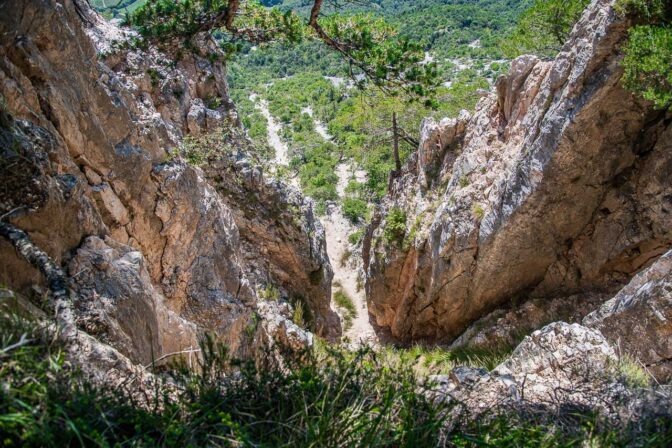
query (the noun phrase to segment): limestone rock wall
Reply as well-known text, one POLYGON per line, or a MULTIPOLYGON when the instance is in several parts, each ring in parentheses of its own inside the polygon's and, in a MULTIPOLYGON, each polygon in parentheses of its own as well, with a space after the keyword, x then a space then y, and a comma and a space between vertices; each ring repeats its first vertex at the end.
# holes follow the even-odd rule
MULTIPOLYGON (((13 13, 0 16, 0 92, 2 96, 0 216, 23 230, 59 264, 68 267, 73 290, 78 294, 82 328, 96 329, 103 338, 136 362, 193 346, 198 334, 211 331, 242 355, 255 343, 245 329, 255 324, 257 297, 255 285, 258 276, 280 281, 276 272, 289 272, 284 279, 295 293, 306 297, 325 323, 328 317, 330 266, 324 251, 323 233, 316 230, 310 237, 300 237, 310 227, 292 219, 315 220, 310 208, 284 212, 284 232, 274 236, 273 244, 294 255, 288 260, 275 256, 251 262, 256 235, 238 230, 247 228, 239 196, 225 196, 201 170, 171 157, 184 135, 208 132, 223 126, 236 127, 238 119, 228 100, 224 66, 191 56, 174 64, 154 47, 140 49, 129 46, 130 33, 105 22, 82 0, 8 1, 2 6, 13 13), (320 272, 313 283, 303 281, 312 272, 320 272), (257 276, 257 263, 264 270, 257 276)), ((21 259, 7 242, 0 240, 0 282, 22 292, 42 283, 40 275, 21 259)), ((339 334, 340 324, 332 319, 319 329, 326 335, 339 334)), ((280 183, 275 188, 275 196, 290 195, 280 183)), ((249 192, 256 195, 258 185, 250 185, 249 192)), ((242 178, 231 178, 230 182, 243 182, 242 178)))
POLYGON ((364 242, 367 298, 372 319, 398 339, 451 342, 472 322, 514 298, 549 298, 593 291, 614 292, 668 249, 672 242, 670 212, 672 187, 668 168, 672 162, 670 115, 656 110, 621 87, 620 49, 629 25, 614 12, 611 0, 595 0, 586 10, 559 55, 552 62, 525 55, 512 62, 510 73, 497 81, 497 92, 480 100, 475 113, 465 125, 440 126, 426 122, 418 157, 413 158, 393 185, 390 194, 373 219, 364 242), (406 233, 394 242, 384 233, 391 216, 405 216, 406 233))
POLYGON ((612 298, 604 303, 601 307, 584 318, 583 325, 598 329, 614 346, 634 357, 662 381, 669 381, 672 377, 672 251, 668 251, 650 267, 637 275, 621 290, 612 298))

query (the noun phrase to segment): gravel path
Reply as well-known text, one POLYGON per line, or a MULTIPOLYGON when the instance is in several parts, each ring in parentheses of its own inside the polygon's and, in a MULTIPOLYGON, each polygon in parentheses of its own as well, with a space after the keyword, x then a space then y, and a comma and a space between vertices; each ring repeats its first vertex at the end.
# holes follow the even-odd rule
POLYGON ((250 100, 255 103, 255 107, 259 110, 266 119, 268 123, 267 127, 268 131, 268 143, 275 151, 275 162, 279 165, 289 165, 288 145, 284 142, 280 136, 282 126, 271 114, 269 110, 267 101, 259 98, 257 94, 254 93, 250 95, 250 100))
MULTIPOLYGON (((339 288, 352 299, 357 310, 357 316, 353 321, 352 327, 344 331, 344 335, 355 345, 364 344, 375 344, 377 340, 376 335, 370 322, 363 286, 358 291, 357 284, 357 279, 359 267, 359 262, 354 267, 351 259, 342 264, 343 255, 349 250, 348 236, 357 230, 342 213, 340 207, 333 207, 329 215, 322 218, 322 222, 325 229, 328 253, 334 273, 334 277, 331 291, 336 292, 339 288)), ((339 195, 343 195, 348 182, 352 175, 352 171, 347 163, 342 163, 337 166, 336 172, 339 178, 337 188, 339 195)))

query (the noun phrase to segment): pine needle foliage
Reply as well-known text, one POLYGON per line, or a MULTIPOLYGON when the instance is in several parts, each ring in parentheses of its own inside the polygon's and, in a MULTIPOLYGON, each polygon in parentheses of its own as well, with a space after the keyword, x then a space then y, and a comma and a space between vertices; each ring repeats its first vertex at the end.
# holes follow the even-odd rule
POLYGON ((645 99, 651 101, 657 109, 668 109, 672 104, 672 2, 664 0, 619 0, 616 4, 616 11, 630 18, 635 24, 629 31, 628 40, 623 49, 625 54, 622 64, 624 72, 622 80, 625 87, 645 99))
POLYGON ((369 14, 331 15, 325 17, 321 15, 323 0, 314 0, 309 18, 304 19, 291 8, 284 11, 267 7, 253 0, 150 0, 128 16, 128 23, 134 26, 145 39, 178 54, 185 50, 199 53, 203 46, 197 42, 216 42, 217 51, 211 52, 208 57, 214 59, 225 57, 242 49, 242 43, 265 44, 280 42, 295 44, 306 39, 317 40, 342 57, 350 67, 350 73, 353 80, 360 84, 366 79, 385 92, 393 95, 403 91, 414 99, 422 99, 428 105, 433 104, 431 96, 438 83, 438 75, 435 63, 424 64, 424 48, 419 44, 397 34, 396 30, 381 19, 369 14))

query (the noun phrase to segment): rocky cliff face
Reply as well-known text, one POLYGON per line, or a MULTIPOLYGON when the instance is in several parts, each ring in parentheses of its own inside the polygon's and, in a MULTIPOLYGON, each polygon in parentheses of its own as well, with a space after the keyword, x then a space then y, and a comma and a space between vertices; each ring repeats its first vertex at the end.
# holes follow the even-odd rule
MULTIPOLYGON (((335 338, 340 332, 339 320, 329 307, 331 270, 324 246, 324 234, 312 213, 311 203, 282 184, 268 180, 238 152, 225 162, 213 160, 206 172, 173 158, 184 135, 206 133, 222 127, 236 128, 237 118, 228 101, 223 66, 192 55, 175 64, 153 48, 137 49, 130 47, 128 34, 100 19, 83 0, 9 1, 2 6, 14 12, 0 17, 0 91, 7 105, 3 105, 0 216, 22 230, 58 264, 67 268, 72 289, 77 293, 78 324, 139 362, 194 346, 199 334, 211 330, 243 356, 253 345, 257 308, 259 282, 281 285, 287 295, 302 296, 313 309, 320 334, 335 338), (221 184, 240 185, 246 195, 257 195, 256 204, 221 184), (247 165, 247 171, 227 169, 232 164, 247 165), (267 210, 277 211, 272 217, 261 215, 267 210), (252 182, 249 173, 253 171, 259 180, 252 182)), ((38 272, 25 262, 5 240, 0 240, 0 282, 22 292, 45 284, 38 272)))
MULTIPOLYGON (((576 295, 610 297, 634 275, 665 253, 672 244, 671 181, 668 173, 672 162, 672 118, 622 89, 619 46, 626 36, 628 24, 614 12, 611 0, 596 0, 587 8, 556 60, 546 62, 526 55, 512 62, 510 73, 497 81, 497 92, 481 99, 473 116, 461 115, 458 119, 424 123, 419 151, 392 185, 391 192, 373 220, 364 242, 367 299, 372 318, 399 340, 424 339, 448 343, 460 335, 470 323, 498 307, 530 298, 543 301, 576 295), (393 232, 395 222, 405 225, 405 232, 393 232)), ((579 321, 590 309, 582 311, 572 319, 579 321)))

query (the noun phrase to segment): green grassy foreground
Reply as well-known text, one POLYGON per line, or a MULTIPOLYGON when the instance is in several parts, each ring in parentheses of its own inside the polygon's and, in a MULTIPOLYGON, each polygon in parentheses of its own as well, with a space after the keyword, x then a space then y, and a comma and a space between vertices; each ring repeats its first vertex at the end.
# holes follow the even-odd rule
POLYGON ((450 409, 446 404, 434 403, 423 393, 424 387, 403 357, 366 350, 350 352, 325 346, 289 362, 288 368, 282 369, 269 359, 262 368, 229 359, 225 349, 207 340, 202 345, 204 355, 200 373, 193 373, 177 365, 161 374, 172 384, 169 394, 161 389, 146 391, 145 398, 138 400, 136 390, 93 386, 67 360, 52 332, 35 323, 6 313, 0 319, 0 445, 5 446, 166 446, 323 447, 385 447, 484 446, 502 447, 573 446, 668 446, 672 438, 671 421, 639 422, 637 428, 624 431, 604 426, 593 414, 577 415, 572 426, 555 427, 552 423, 515 415, 494 415, 478 421, 448 419, 450 409))

